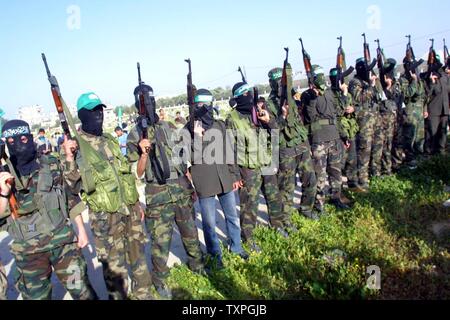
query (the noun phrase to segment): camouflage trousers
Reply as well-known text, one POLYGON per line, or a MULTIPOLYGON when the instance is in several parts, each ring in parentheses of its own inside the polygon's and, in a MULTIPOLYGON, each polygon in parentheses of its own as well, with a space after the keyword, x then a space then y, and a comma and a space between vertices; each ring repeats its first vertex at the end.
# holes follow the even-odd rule
POLYGON ((331 188, 331 199, 339 199, 341 194, 342 178, 342 159, 343 145, 341 139, 319 143, 315 143, 311 146, 313 161, 317 179, 317 187, 316 206, 321 210, 323 208, 327 194, 326 186, 328 181, 331 188))
POLYGON ((372 150, 370 166, 370 172, 371 176, 377 177, 381 176, 383 170, 387 170, 391 171, 392 167, 391 155, 391 151, 387 151, 392 149, 392 144, 395 121, 395 114, 391 113, 384 113, 377 115, 374 133, 372 150), (389 159, 382 159, 386 156, 384 155, 388 153, 389 155, 389 159), (389 168, 384 167, 383 164, 389 166, 389 168))
POLYGON ((285 149, 280 150, 280 163, 279 184, 283 202, 284 210, 288 215, 293 212, 294 206, 294 196, 296 184, 296 174, 299 174, 302 186, 302 193, 300 211, 306 213, 310 213, 313 209, 317 192, 317 180, 313 162, 311 156, 311 150, 308 142, 304 142, 295 149, 285 149))
POLYGON ((241 237, 244 242, 249 241, 252 237, 253 231, 256 225, 258 214, 258 210, 260 191, 261 189, 267 203, 268 212, 271 225, 276 228, 280 227, 281 229, 287 223, 288 217, 283 213, 282 201, 278 186, 278 179, 276 175, 263 176, 260 169, 251 169, 240 167, 240 173, 245 185, 239 190, 240 204, 241 237))
POLYGON ((6 300, 7 298, 6 294, 7 292, 7 286, 8 288, 6 273, 3 265, 0 261, 0 300, 6 300))
POLYGON ((359 184, 363 186, 367 186, 369 182, 369 166, 376 150, 383 150, 380 146, 379 138, 375 134, 375 130, 379 129, 379 116, 378 112, 368 111, 362 111, 357 114, 357 119, 360 130, 357 136, 357 156, 358 162, 359 184), (377 146, 375 146, 375 141, 377 141, 377 146))
POLYGON ((403 129, 404 135, 403 139, 403 143, 405 154, 405 161, 408 162, 415 160, 416 156, 424 152, 425 132, 425 121, 423 115, 422 107, 419 107, 414 110, 409 111, 405 117, 403 129))
POLYGON ((24 255, 14 251, 12 251, 16 264, 15 276, 16 286, 21 295, 24 300, 50 300, 52 295, 52 286, 51 282, 52 268, 63 286, 70 294, 74 300, 92 300, 98 298, 88 279, 86 262, 81 252, 76 243, 70 243, 55 248, 55 249, 41 253, 29 254, 24 255))
POLYGON ((375 159, 380 159, 380 161, 374 161, 372 168, 372 176, 379 176, 382 174, 390 175, 392 172, 392 154, 394 134, 395 128, 396 116, 396 112, 387 112, 380 115, 380 123, 381 131, 376 133, 376 138, 380 140, 381 150, 378 149, 379 145, 377 142, 376 146, 375 159))
POLYGON ((289 216, 284 213, 283 206, 282 197, 280 191, 279 192, 278 170, 272 175, 262 175, 262 185, 261 189, 267 204, 268 212, 270 223, 273 228, 282 228, 289 224, 290 220, 289 216))
POLYGON ((158 206, 147 208, 146 213, 146 223, 147 229, 150 234, 152 242, 151 256, 153 269, 152 274, 153 283, 159 286, 164 284, 169 275, 168 261, 173 233, 174 223, 176 223, 180 233, 183 245, 188 257, 188 266, 193 271, 200 271, 203 267, 203 254, 201 250, 200 245, 197 228, 194 219, 195 215, 195 211, 191 197, 187 196, 177 201, 158 206))
POLYGON ((356 187, 358 183, 357 155, 356 148, 356 139, 349 139, 350 145, 348 149, 342 147, 342 173, 347 179, 347 184, 349 188, 356 187))
POLYGON ((403 162, 404 144, 404 136, 405 132, 404 123, 404 117, 403 112, 397 112, 394 128, 394 133, 392 151, 392 168, 397 169, 401 166, 403 162))
POLYGON ((103 268, 103 275, 110 300, 122 300, 127 299, 128 293, 128 272, 127 265, 131 270, 130 278, 132 279, 131 290, 136 299, 147 300, 154 298, 150 292, 152 285, 151 276, 149 272, 144 253, 145 236, 141 220, 140 204, 138 203, 129 208, 130 215, 126 215, 119 213, 112 214, 103 212, 97 213, 90 212, 90 218, 92 231, 94 235, 97 257, 103 268))

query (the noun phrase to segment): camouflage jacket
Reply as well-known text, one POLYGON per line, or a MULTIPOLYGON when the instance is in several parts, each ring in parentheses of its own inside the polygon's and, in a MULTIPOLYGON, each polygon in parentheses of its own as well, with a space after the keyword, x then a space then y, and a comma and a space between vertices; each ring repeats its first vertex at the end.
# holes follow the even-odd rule
POLYGON ((384 90, 386 98, 386 100, 380 103, 380 112, 383 114, 391 113, 395 113, 402 110, 403 104, 403 96, 401 88, 401 84, 397 81, 395 81, 389 90, 387 88, 384 90))
POLYGON ((245 168, 258 170, 266 166, 270 166, 272 155, 271 150, 270 129, 277 129, 277 122, 271 115, 269 124, 261 124, 255 125, 252 120, 250 115, 242 114, 235 109, 231 111, 226 120, 226 128, 233 131, 235 135, 234 160, 235 158, 235 165, 231 167, 232 172, 235 177, 235 181, 240 180, 240 173, 239 166, 245 168))
POLYGON ((91 135, 81 131, 78 138, 84 140, 79 142, 81 152, 77 152, 76 161, 72 162, 66 162, 65 165, 68 169, 65 173, 67 179, 73 188, 79 189, 82 198, 93 212, 121 213, 126 215, 130 214, 131 207, 137 202, 139 197, 134 176, 131 170, 131 166, 126 158, 122 154, 118 143, 116 139, 109 135, 104 135, 99 137, 91 135), (81 143, 88 144, 88 149, 83 150, 81 143), (83 177, 81 172, 87 170, 88 174, 83 177), (92 163, 94 157, 101 162, 92 163), (87 185, 91 185, 87 191, 87 185), (88 184, 86 180, 90 180, 88 184))
POLYGON ((161 159, 160 150, 164 150, 166 156, 169 162, 170 170, 170 177, 165 184, 159 184, 155 177, 150 158, 147 162, 145 173, 141 176, 137 176, 137 163, 142 154, 139 145, 142 135, 140 127, 136 126, 129 132, 127 143, 129 161, 132 163, 132 169, 138 179, 145 183, 146 208, 150 208, 167 204, 172 203, 190 196, 194 190, 192 185, 186 176, 187 172, 187 164, 184 158, 185 147, 190 144, 190 133, 186 130, 178 131, 176 127, 171 123, 160 121, 154 126, 148 126, 148 138, 154 148, 157 143, 162 145, 164 149, 155 148, 157 159, 161 159))
POLYGON ((356 118, 355 113, 350 114, 346 113, 346 108, 353 105, 353 97, 349 92, 345 97, 341 90, 332 90, 335 101, 336 109, 338 117, 338 127, 340 136, 344 140, 350 140, 354 139, 359 131, 359 127, 356 118))
POLYGON ((418 112, 423 113, 426 109, 426 96, 425 85, 423 81, 419 79, 409 81, 404 75, 399 79, 400 85, 400 89, 402 94, 404 98, 405 108, 403 111, 408 115, 418 112))
POLYGON ((308 143, 308 132, 303 123, 297 106, 289 106, 289 114, 287 119, 283 118, 280 111, 280 99, 275 94, 271 93, 267 102, 267 109, 277 122, 278 127, 280 130, 280 149, 284 154, 288 154, 295 156, 303 152, 299 145, 304 143, 308 143), (295 135, 290 133, 295 132, 295 135))
POLYGON ((349 87, 349 91, 352 95, 355 108, 355 111, 357 115, 362 112, 379 112, 379 105, 382 100, 383 95, 383 91, 380 86, 375 86, 373 87, 366 82, 355 77, 350 81, 349 87))
POLYGON ((76 238, 75 234, 68 218, 74 218, 82 213, 86 208, 78 195, 79 189, 72 188, 73 184, 66 179, 68 169, 63 169, 56 157, 43 155, 37 160, 40 168, 28 176, 16 177, 15 193, 19 208, 17 220, 13 220, 8 209, 2 215, 3 219, 8 217, 3 227, 10 233, 14 240, 11 249, 19 253, 30 254, 48 251, 62 245, 75 242, 76 238), (46 233, 39 233, 41 223, 46 223, 46 233), (49 192, 50 196, 46 198, 41 192, 49 192), (17 235, 24 236, 19 238, 17 235))

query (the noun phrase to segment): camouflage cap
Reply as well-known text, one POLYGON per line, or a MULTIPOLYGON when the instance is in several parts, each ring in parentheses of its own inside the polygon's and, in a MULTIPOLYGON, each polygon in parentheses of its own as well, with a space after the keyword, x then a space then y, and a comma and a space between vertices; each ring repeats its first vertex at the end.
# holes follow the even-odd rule
POLYGON ((270 80, 272 80, 276 81, 282 78, 283 70, 282 68, 273 68, 273 69, 269 71, 268 76, 270 80))

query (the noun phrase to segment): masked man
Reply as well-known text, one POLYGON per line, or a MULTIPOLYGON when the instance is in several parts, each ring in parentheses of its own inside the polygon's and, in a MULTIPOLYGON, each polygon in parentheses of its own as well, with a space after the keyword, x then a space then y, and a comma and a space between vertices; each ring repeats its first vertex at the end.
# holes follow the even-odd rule
MULTIPOLYGON (((20 120, 10 120, 3 126, 2 133, 9 151, 10 157, 7 162, 10 173, 4 170, 0 174, 0 222, 1 228, 7 231, 14 240, 11 246, 11 251, 16 261, 16 285, 24 300, 51 300, 52 292, 51 278, 53 271, 62 284, 71 295, 73 299, 97 299, 96 295, 88 280, 86 263, 80 249, 88 245, 88 241, 81 214, 86 209, 78 195, 79 190, 70 186, 66 177, 70 169, 66 168, 62 169, 57 159, 51 156, 42 154, 38 158, 38 151, 27 123, 20 120), (74 221, 78 230, 78 241, 72 225, 69 218, 74 221), (15 199, 18 206, 14 205, 15 199)), ((74 160, 71 155, 67 154, 65 161, 74 160)), ((71 146, 67 141, 63 146, 67 149, 71 146)), ((4 158, 4 145, 2 145, 2 158, 4 158)))
MULTIPOLYGON (((129 163, 122 153, 116 138, 109 134, 103 132, 103 110, 105 106, 94 92, 90 92, 81 95, 77 101, 78 116, 81 121, 81 129, 77 137, 80 152, 77 152, 76 161, 67 161, 66 165, 73 172, 70 176, 81 189, 81 197, 87 204, 89 208, 89 217, 95 241, 97 256, 103 268, 103 274, 110 299, 120 300, 128 298, 128 266, 131 270, 131 277, 132 281, 131 290, 135 298, 145 300, 154 298, 151 292, 151 278, 144 255, 145 236, 142 224, 143 210, 140 205, 136 182, 129 163)), ((73 151, 68 149, 68 156, 73 157, 73 151)))
POLYGON ((179 145, 179 139, 176 133, 176 126, 166 121, 161 121, 155 112, 156 104, 153 94, 153 90, 150 86, 143 84, 135 89, 135 105, 139 113, 138 124, 130 131, 127 142, 129 159, 133 164, 133 171, 138 179, 145 183, 145 195, 146 201, 145 222, 152 241, 151 255, 153 268, 152 273, 153 282, 160 296, 168 299, 172 298, 171 290, 167 284, 167 280, 170 271, 167 265, 173 233, 174 223, 178 226, 183 244, 188 256, 188 265, 191 270, 198 273, 203 273, 203 255, 201 251, 196 224, 194 220, 195 214, 192 196, 194 190, 187 176, 188 171, 186 163, 181 157, 180 153, 182 149, 179 145), (143 98, 143 106, 140 100, 141 94, 143 98), (147 137, 143 138, 146 131, 147 137))

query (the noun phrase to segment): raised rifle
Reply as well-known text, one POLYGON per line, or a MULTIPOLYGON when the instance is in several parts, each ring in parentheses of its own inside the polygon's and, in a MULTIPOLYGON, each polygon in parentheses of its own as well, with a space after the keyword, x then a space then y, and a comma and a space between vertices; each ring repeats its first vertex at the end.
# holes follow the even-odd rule
POLYGON ((377 62, 377 60, 375 59, 371 60, 370 47, 366 39, 366 35, 364 32, 362 35, 364 39, 364 45, 363 43, 364 53, 364 57, 366 64, 366 69, 367 69, 369 73, 369 77, 370 79, 370 74, 375 66, 377 62))
POLYGON ((246 78, 240 66, 238 67, 238 71, 241 75, 242 80, 244 83, 248 83, 247 82, 246 78))
POLYGON ((351 66, 347 70, 346 65, 345 53, 342 46, 342 36, 341 36, 337 38, 340 42, 338 50, 337 55, 336 69, 338 70, 338 75, 336 78, 337 82, 332 84, 333 88, 337 90, 340 89, 340 85, 344 83, 345 82, 345 78, 349 76, 353 73, 354 69, 355 68, 351 66))
MULTIPOLYGON (((154 115, 150 115, 146 107, 146 98, 144 84, 141 77, 140 63, 138 61, 137 65, 138 75, 138 82, 139 86, 138 87, 139 89, 137 93, 138 94, 139 104, 139 112, 138 110, 139 116, 139 124, 142 131, 142 139, 148 139, 148 121, 149 117, 154 117, 154 115)), ((150 154, 150 149, 148 146, 146 152, 150 154)))
POLYGON ((423 59, 419 59, 419 61, 416 61, 416 58, 411 43, 411 35, 407 35, 405 36, 408 40, 408 42, 406 46, 406 56, 405 58, 408 63, 404 64, 405 68, 405 75, 408 80, 411 81, 411 72, 416 73, 414 74, 419 75, 419 73, 417 69, 424 61, 423 59))
POLYGON ((193 84, 192 75, 191 59, 185 59, 185 62, 188 63, 187 85, 187 100, 189 108, 189 127, 192 137, 194 133, 194 127, 195 121, 194 116, 195 104, 195 100, 196 88, 193 84))
POLYGON ((437 73, 438 70, 435 70, 436 68, 437 55, 435 50, 434 49, 434 39, 430 39, 431 43, 431 45, 429 51, 427 62, 428 67, 426 72, 421 75, 422 77, 425 81, 429 81, 431 76, 437 73))
POLYGON ((450 56, 448 48, 446 45, 446 41, 444 37, 443 41, 444 47, 444 63, 447 63, 447 61, 450 56))
POLYGON ((380 41, 381 40, 377 39, 375 41, 377 44, 377 64, 379 72, 379 79, 383 89, 386 89, 387 86, 385 80, 385 71, 384 69, 385 59, 383 51, 380 45, 380 41))
POLYGON ((142 132, 142 139, 148 139, 148 128, 150 124, 154 129, 155 141, 146 151, 149 156, 153 172, 159 184, 165 184, 170 177, 170 167, 160 135, 159 131, 156 127, 155 109, 156 105, 153 95, 153 91, 151 87, 147 85, 142 81, 140 69, 140 62, 137 63, 139 86, 135 89, 135 93, 139 102, 139 113, 138 124, 142 132), (158 148, 160 160, 158 158, 156 154, 156 148, 158 148))
MULTIPOLYGON (((259 97, 259 93, 258 89, 255 84, 255 86, 253 88, 253 101, 254 105, 257 109, 258 114, 262 115, 262 111, 257 105, 259 97)), ((246 84, 248 84, 247 80, 240 66, 239 66, 237 71, 241 74, 242 82, 246 84)))
POLYGON ((303 43, 302 38, 299 38, 300 44, 301 42, 303 60, 306 74, 307 76, 309 88, 310 87, 313 85, 313 81, 312 68, 310 55, 308 54, 304 48, 304 44, 303 43))
POLYGON ((280 106, 280 111, 281 113, 281 109, 288 101, 288 83, 287 70, 289 55, 289 48, 284 48, 284 49, 286 53, 286 57, 284 61, 282 76, 281 81, 281 87, 280 106))
POLYGON ((66 117, 63 105, 64 103, 58 82, 55 76, 51 74, 48 65, 45 54, 42 52, 42 57, 46 70, 47 74, 51 87, 51 91, 58 115, 64 134, 66 135, 68 139, 73 139, 69 128, 69 124, 66 117))

